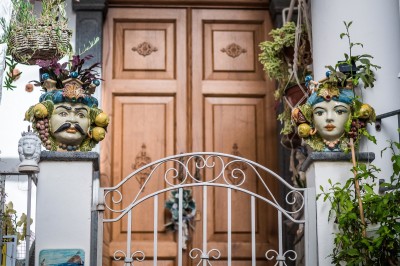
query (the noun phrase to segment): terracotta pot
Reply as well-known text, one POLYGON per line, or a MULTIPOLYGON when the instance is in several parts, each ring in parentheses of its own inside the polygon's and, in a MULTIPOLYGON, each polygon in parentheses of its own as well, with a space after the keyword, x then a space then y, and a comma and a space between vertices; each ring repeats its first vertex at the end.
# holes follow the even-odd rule
MULTIPOLYGON (((297 105, 300 105, 305 103, 307 99, 307 97, 304 97, 305 95, 303 91, 298 84, 296 84, 292 86, 287 88, 285 91, 284 96, 290 104, 292 108, 293 107, 297 105)), ((304 90, 308 93, 305 84, 301 84, 304 90)))

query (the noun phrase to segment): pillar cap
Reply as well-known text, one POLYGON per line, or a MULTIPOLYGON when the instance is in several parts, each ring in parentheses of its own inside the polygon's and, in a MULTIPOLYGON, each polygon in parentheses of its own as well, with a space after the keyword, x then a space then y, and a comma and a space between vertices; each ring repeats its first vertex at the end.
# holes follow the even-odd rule
POLYGON ((73 162, 82 161, 92 161, 93 163, 93 167, 94 171, 99 171, 99 154, 96 152, 67 152, 47 151, 42 151, 40 157, 40 162, 57 161, 73 162))
MULTIPOLYGON (((300 171, 306 172, 306 170, 310 167, 312 163, 320 161, 321 162, 342 162, 344 161, 351 162, 351 153, 337 152, 313 152, 309 154, 309 155, 302 165, 300 169, 300 171)), ((361 153, 356 153, 356 159, 360 162, 368 162, 368 163, 372 162, 375 158, 375 154, 372 152, 359 152, 361 153)))

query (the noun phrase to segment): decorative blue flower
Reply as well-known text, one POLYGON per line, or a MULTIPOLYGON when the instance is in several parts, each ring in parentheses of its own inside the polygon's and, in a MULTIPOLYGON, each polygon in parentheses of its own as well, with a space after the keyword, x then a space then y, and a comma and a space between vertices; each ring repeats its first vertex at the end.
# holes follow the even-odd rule
POLYGON ((42 79, 45 80, 49 79, 49 74, 47 73, 43 73, 42 75, 42 79))
POLYGON ((101 85, 100 84, 100 81, 96 79, 97 80, 93 80, 93 84, 97 86, 101 85))
POLYGON ((329 69, 328 72, 327 70, 325 74, 327 78, 329 78, 331 74, 331 72, 329 69))
POLYGON ((76 71, 72 72, 71 71, 70 76, 73 78, 77 78, 78 76, 78 72, 74 72, 76 71))

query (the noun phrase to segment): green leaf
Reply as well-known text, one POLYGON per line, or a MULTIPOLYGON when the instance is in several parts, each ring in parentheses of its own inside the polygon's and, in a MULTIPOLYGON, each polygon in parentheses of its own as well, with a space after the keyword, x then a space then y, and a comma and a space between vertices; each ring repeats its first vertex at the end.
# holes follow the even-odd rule
POLYGON ((350 249, 347 251, 348 255, 353 256, 358 256, 359 255, 359 251, 356 249, 350 249))

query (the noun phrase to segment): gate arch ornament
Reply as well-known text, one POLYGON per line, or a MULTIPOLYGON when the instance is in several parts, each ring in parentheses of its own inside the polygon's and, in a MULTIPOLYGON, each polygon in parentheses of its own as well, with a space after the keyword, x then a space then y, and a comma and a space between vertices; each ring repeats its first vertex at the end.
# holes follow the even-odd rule
POLYGON ((104 223, 116 222, 127 217, 127 228, 126 247, 124 251, 118 249, 114 253, 114 260, 124 260, 125 265, 134 265, 135 261, 142 261, 149 257, 153 259, 153 265, 157 265, 157 228, 158 198, 161 194, 177 191, 179 212, 178 229, 178 247, 177 258, 178 266, 182 265, 183 231, 183 193, 185 189, 201 188, 203 197, 202 218, 203 240, 202 247, 192 247, 188 252, 188 257, 193 261, 193 265, 213 265, 213 261, 219 261, 222 252, 207 242, 207 188, 212 186, 227 189, 227 211, 228 215, 227 252, 226 257, 227 265, 232 265, 232 232, 231 228, 232 190, 247 194, 250 198, 252 228, 251 233, 252 265, 256 265, 256 248, 255 227, 256 200, 270 205, 277 213, 278 221, 278 242, 277 249, 269 249, 264 251, 266 261, 271 261, 277 265, 287 265, 287 261, 295 261, 298 255, 294 250, 283 250, 283 220, 287 219, 294 223, 304 226, 305 238, 305 257, 308 262, 315 260, 310 255, 316 256, 315 248, 309 247, 308 243, 315 243, 315 226, 308 217, 314 215, 315 196, 310 189, 293 187, 273 171, 253 161, 233 155, 210 152, 200 152, 175 155, 158 160, 141 167, 127 176, 119 183, 112 187, 104 187, 100 188, 97 206, 99 213, 99 240, 98 258, 101 262, 102 227, 104 223), (133 209, 143 202, 152 198, 154 199, 154 241, 153 254, 147 254, 142 250, 131 250, 133 209), (121 188, 131 179, 146 172, 146 177, 139 191, 136 195, 124 195, 121 188), (288 191, 282 200, 272 193, 268 185, 268 179, 276 179, 288 191), (162 179, 165 185, 163 189, 153 191, 144 188, 153 179, 162 179), (253 178, 260 182, 263 193, 246 189, 244 184, 253 178), (130 201, 123 200, 125 196, 133 197, 130 201), (203 172, 199 179, 199 171, 203 172), (104 218, 104 210, 108 215, 104 218), (301 212, 305 215, 295 215, 301 212), (287 204, 282 204, 283 200, 287 204))

